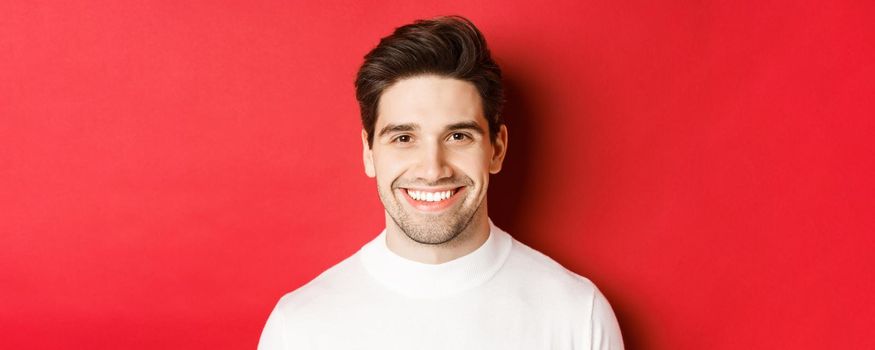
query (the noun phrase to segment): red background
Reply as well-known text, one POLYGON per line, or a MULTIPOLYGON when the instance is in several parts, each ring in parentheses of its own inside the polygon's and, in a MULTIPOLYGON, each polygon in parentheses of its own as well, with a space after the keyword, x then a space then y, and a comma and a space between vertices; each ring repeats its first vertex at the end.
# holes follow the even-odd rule
POLYGON ((510 150, 505 170, 494 179, 490 197, 492 219, 519 239, 596 282, 615 307, 629 349, 875 348, 873 201, 874 4, 869 1, 654 2, 608 1, 529 2, 322 2, 318 5, 280 1, 170 1, 0 2, 0 336, 0 348, 254 349, 267 315, 281 294, 297 288, 355 251, 384 227, 374 183, 363 174, 353 78, 363 55, 394 28, 418 18, 457 13, 471 18, 484 32, 507 77, 510 150))

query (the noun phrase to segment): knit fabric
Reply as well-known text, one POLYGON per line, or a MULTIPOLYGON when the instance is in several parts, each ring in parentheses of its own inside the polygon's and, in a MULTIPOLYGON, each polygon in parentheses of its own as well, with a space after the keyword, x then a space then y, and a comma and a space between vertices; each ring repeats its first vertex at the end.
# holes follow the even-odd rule
POLYGON ((622 349, 623 342, 616 318, 608 302, 592 282, 566 269, 548 257, 514 239, 490 221, 490 233, 485 243, 469 254, 442 264, 425 264, 403 258, 387 248, 385 230, 354 254, 327 270, 307 284, 281 298, 268 318, 260 339, 258 350, 297 349, 622 349))

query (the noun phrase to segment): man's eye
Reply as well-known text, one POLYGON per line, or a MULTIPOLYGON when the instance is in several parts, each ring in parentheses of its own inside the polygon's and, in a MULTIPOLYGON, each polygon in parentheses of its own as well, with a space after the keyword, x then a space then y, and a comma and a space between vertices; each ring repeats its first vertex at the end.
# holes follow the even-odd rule
POLYGON ((461 141, 466 139, 470 137, 469 136, 463 133, 454 133, 452 134, 451 135, 451 139, 455 141, 461 141))
POLYGON ((396 143, 397 142, 405 143, 410 142, 411 137, 408 135, 401 135, 395 138, 396 143))

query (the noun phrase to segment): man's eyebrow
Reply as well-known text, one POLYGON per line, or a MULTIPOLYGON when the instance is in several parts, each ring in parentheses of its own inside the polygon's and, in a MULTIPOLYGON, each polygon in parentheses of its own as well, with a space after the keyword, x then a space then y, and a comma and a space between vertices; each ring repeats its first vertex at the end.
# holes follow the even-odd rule
POLYGON ((393 132, 410 131, 419 130, 419 125, 411 123, 407 123, 405 124, 388 124, 383 128, 380 131, 378 135, 380 137, 384 136, 385 134, 393 132))
POLYGON ((481 128, 479 124, 473 121, 467 121, 465 122, 461 122, 452 124, 447 126, 446 131, 466 130, 470 130, 478 133, 482 135, 486 132, 481 128))

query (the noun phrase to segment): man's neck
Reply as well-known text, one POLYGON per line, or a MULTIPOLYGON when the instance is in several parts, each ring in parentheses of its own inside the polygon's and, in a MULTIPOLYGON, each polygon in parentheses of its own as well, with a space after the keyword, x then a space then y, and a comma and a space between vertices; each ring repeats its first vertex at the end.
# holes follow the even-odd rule
POLYGON ((407 259, 428 264, 441 264, 469 254, 485 243, 489 236, 490 227, 488 218, 484 213, 475 213, 468 226, 454 238, 446 243, 434 245, 420 243, 413 240, 402 231, 387 214, 386 239, 388 248, 396 254, 407 259))

